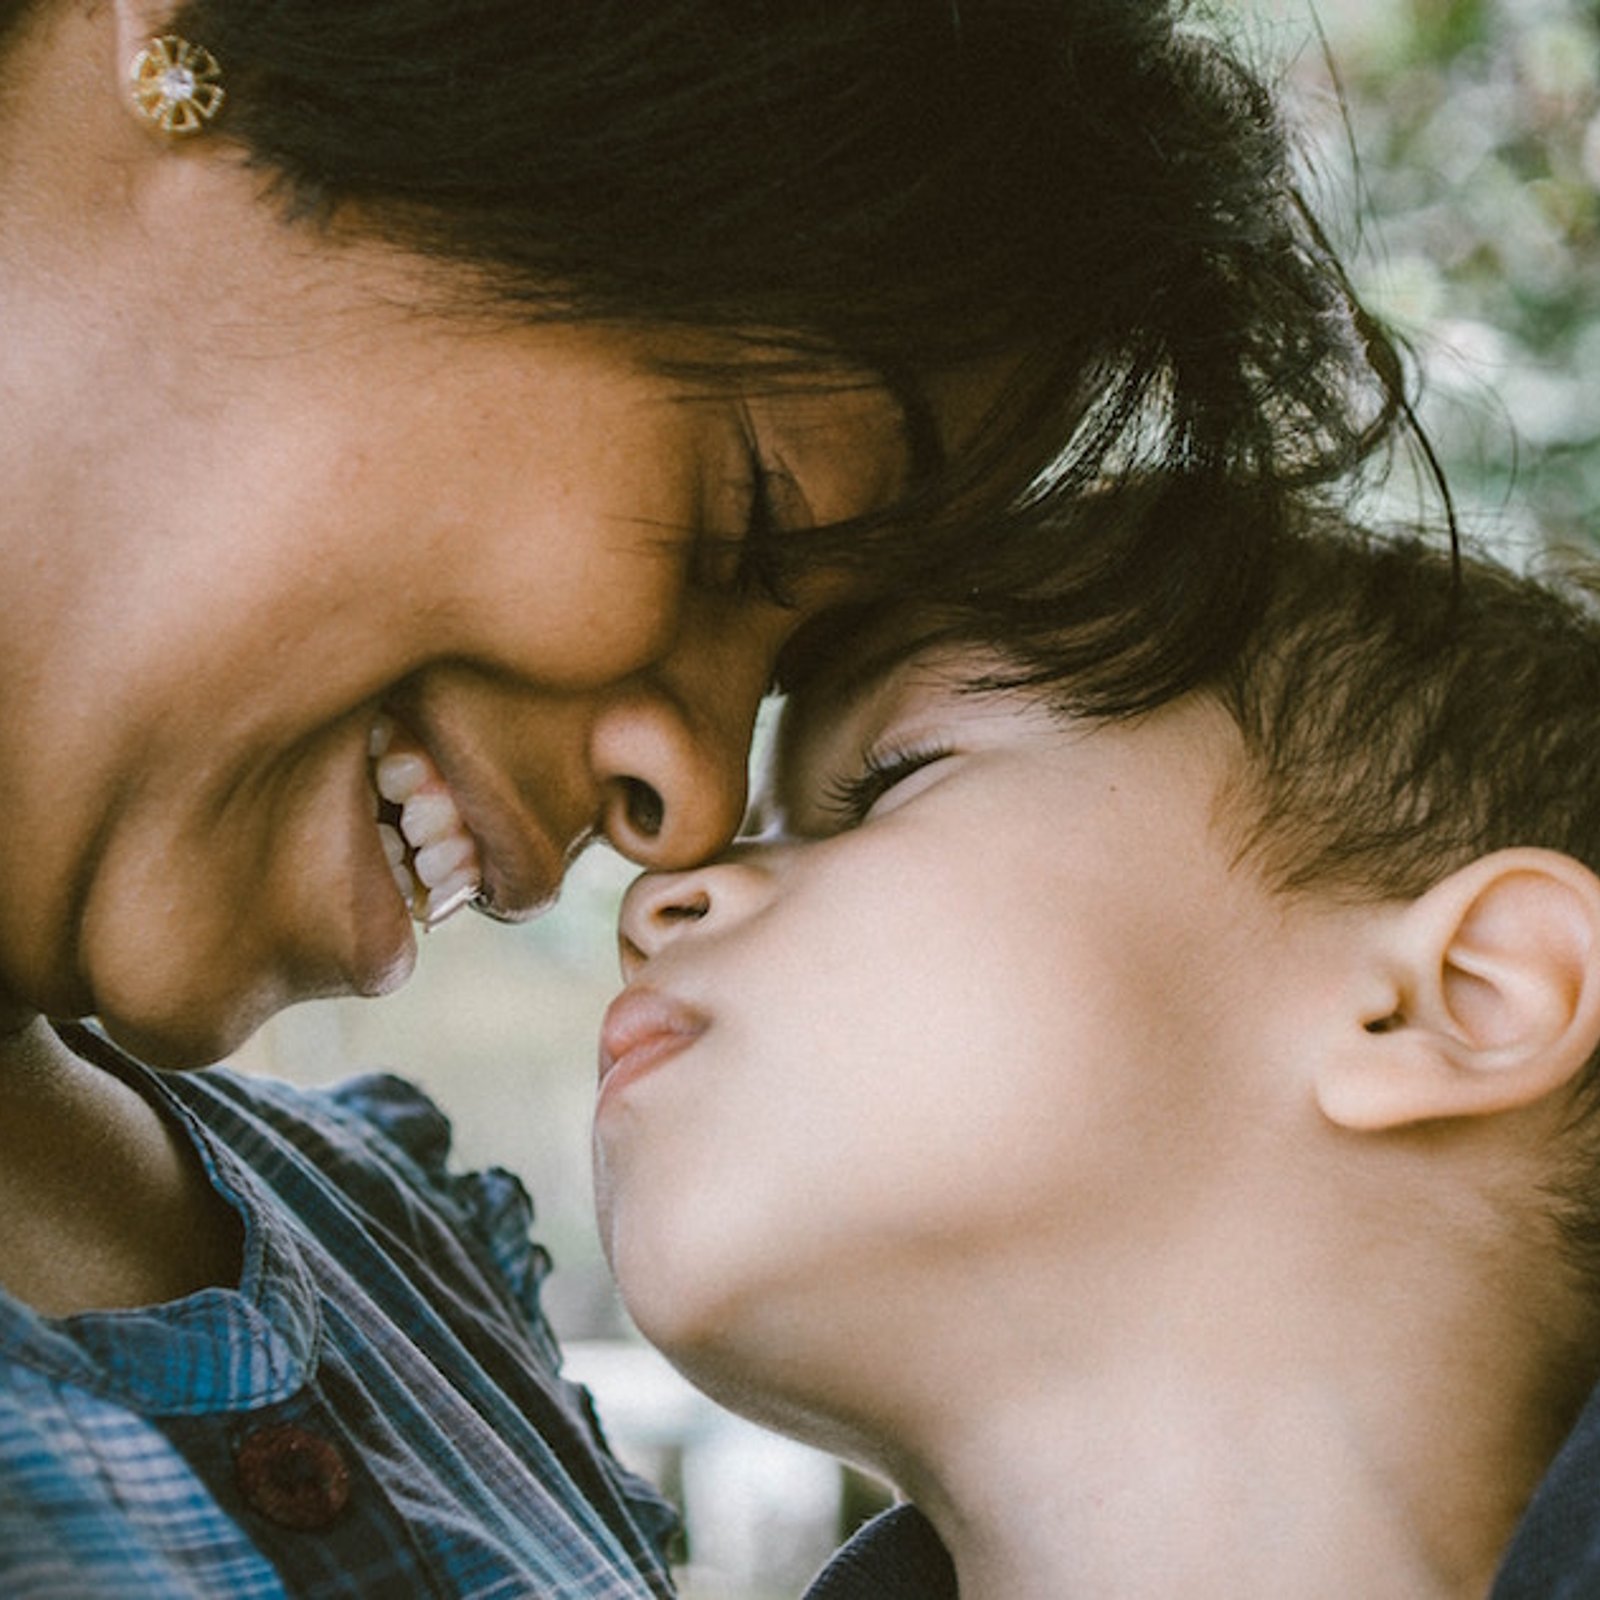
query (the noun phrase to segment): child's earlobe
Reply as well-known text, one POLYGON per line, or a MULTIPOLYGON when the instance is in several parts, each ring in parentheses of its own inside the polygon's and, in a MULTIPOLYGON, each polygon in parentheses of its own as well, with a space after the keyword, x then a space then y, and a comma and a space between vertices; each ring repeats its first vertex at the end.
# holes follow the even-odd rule
POLYGON ((1317 1085, 1319 1106, 1329 1119, 1352 1130, 1378 1131, 1427 1121, 1486 1115, 1528 1105, 1574 1080, 1600 1046, 1600 878, 1576 859, 1551 850, 1520 848, 1494 852, 1451 874, 1396 917, 1382 946, 1382 964, 1357 1037, 1324 1058, 1317 1085))

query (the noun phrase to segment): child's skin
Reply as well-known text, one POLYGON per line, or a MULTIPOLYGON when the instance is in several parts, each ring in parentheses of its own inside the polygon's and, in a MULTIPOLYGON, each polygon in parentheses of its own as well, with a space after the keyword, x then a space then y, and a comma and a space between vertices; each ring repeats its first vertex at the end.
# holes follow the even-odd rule
POLYGON ((1341 1600, 1480 1595, 1580 1396, 1550 1393, 1558 1356, 1592 1327, 1533 1201, 1577 1072, 1600 1040, 1600 881, 1567 855, 1525 848, 1480 858, 1411 903, 1274 893, 1241 849, 1239 734, 1218 703, 1194 694, 1136 722, 1072 725, 1022 696, 961 693, 985 658, 963 650, 915 656, 861 681, 840 668, 789 706, 775 757, 772 830, 704 869, 640 879, 621 919, 628 988, 608 1015, 595 1139, 602 1233, 636 1322, 692 1378, 731 1406, 882 1471, 932 1518, 956 1560, 964 1600, 1056 1600, 1064 1594, 1341 1600))

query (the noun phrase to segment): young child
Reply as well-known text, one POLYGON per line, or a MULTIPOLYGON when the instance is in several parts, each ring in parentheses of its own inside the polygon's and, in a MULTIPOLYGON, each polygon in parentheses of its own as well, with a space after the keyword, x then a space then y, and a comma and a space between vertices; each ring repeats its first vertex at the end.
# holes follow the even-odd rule
POLYGON ((901 1539, 846 1558, 815 1594, 960 1594, 963 1600, 1061 1600, 1061 1596, 1405 1600, 1488 1594, 1512 1533, 1600 1371, 1600 1124, 1590 1115, 1600 1025, 1600 627, 1582 597, 1414 543, 1309 525, 1284 536, 1262 614, 1201 687, 1137 715, 1105 716, 1086 680, 945 619, 934 644, 916 618, 889 618, 790 697, 772 764, 769 829, 704 869, 640 879, 621 916, 626 989, 607 1015, 595 1131, 601 1231, 639 1328, 721 1402, 884 1474, 938 1530, 954 1571, 916 1513, 899 1513, 901 1539))

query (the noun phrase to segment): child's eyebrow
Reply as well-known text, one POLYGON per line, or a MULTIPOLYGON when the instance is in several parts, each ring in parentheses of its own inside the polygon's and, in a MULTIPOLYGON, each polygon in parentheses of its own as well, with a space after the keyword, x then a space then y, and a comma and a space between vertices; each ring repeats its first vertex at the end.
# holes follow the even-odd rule
POLYGON ((798 751, 815 743, 818 731, 845 718, 906 658, 906 651, 879 649, 828 667, 787 695, 746 817, 764 803, 769 816, 784 812, 776 797, 798 751))
POLYGON ((790 725, 797 709, 803 718, 810 721, 819 705, 835 717, 871 690, 884 678, 933 642, 937 627, 926 617, 889 613, 853 631, 834 635, 828 642, 838 646, 824 662, 813 659, 809 669, 785 690, 783 725, 790 725))
POLYGON ((900 658, 898 652, 891 658, 885 658, 882 653, 853 661, 844 667, 830 668, 787 696, 784 717, 778 733, 781 742, 784 727, 792 725, 797 708, 808 720, 817 714, 819 708, 836 716, 864 694, 897 663, 900 658))

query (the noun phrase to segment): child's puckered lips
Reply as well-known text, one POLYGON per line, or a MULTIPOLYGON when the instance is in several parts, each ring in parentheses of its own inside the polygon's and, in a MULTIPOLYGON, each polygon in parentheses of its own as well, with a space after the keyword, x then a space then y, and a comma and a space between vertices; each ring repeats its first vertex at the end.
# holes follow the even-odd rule
POLYGON ((628 1082, 664 1063, 694 1043, 710 1025, 710 1019, 702 1012, 653 988, 632 986, 624 990, 608 1008, 601 1029, 598 1070, 601 1094, 613 1093, 628 1082))

